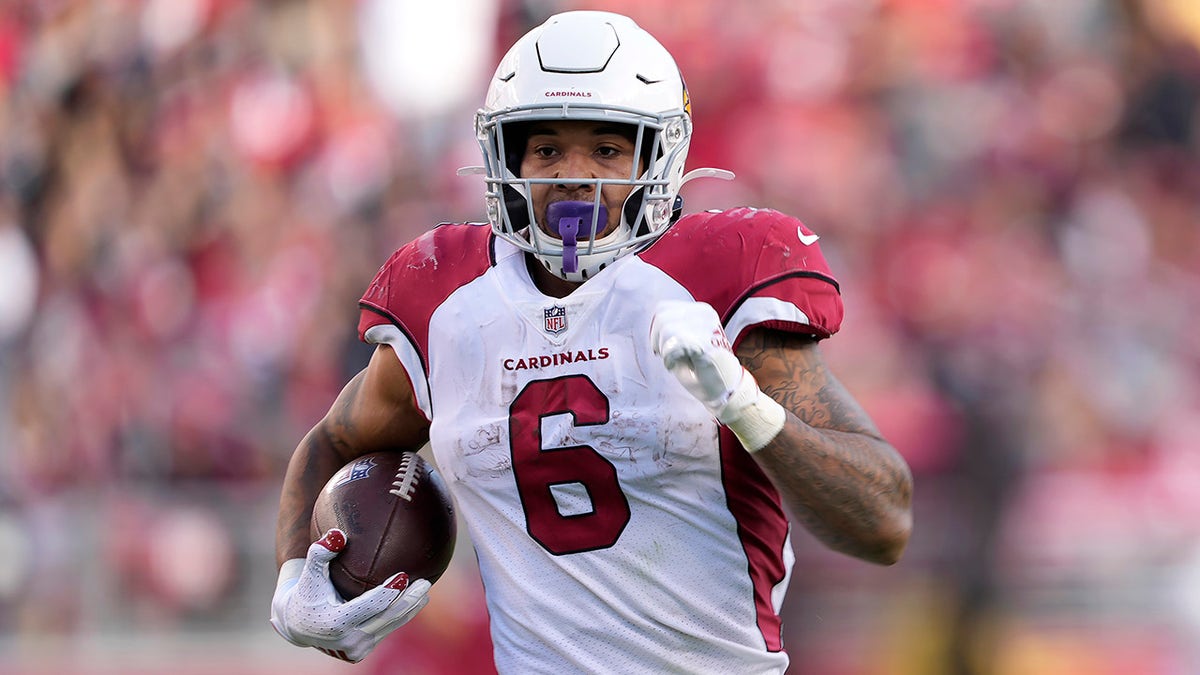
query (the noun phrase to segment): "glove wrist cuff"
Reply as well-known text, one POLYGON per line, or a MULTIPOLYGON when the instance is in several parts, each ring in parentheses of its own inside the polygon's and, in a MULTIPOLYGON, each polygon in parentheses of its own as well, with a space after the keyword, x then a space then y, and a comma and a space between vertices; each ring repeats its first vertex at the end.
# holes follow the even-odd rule
POLYGON ((306 558, 294 558, 286 561, 282 564, 279 570, 276 587, 278 588, 288 582, 299 578, 302 572, 306 562, 306 558))
POLYGON ((743 370, 742 380, 718 415, 718 420, 732 431, 748 452, 753 453, 763 448, 775 438, 783 428, 786 421, 786 411, 780 404, 759 389, 756 381, 748 371, 743 370))
POLYGON ((306 563, 306 558, 293 558, 284 562, 280 568, 275 591, 272 601, 270 623, 277 633, 291 644, 302 647, 310 646, 293 638, 286 624, 286 606, 288 594, 297 583, 306 563))

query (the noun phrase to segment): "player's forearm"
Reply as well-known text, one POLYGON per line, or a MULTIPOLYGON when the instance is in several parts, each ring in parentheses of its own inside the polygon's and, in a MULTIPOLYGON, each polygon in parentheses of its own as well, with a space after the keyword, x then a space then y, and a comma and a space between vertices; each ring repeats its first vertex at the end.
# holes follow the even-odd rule
POLYGON ((374 353, 370 365, 347 383, 325 416, 302 440, 291 458, 282 489, 276 536, 276 558, 279 565, 289 559, 304 556, 311 542, 310 525, 312 507, 318 493, 333 474, 348 462, 363 454, 384 450, 418 450, 428 439, 428 424, 416 409, 407 405, 413 398, 401 365, 389 348, 383 347, 374 353))
POLYGON ((811 427, 790 413, 780 434, 754 455, 782 495, 793 516, 830 548, 875 563, 892 564, 898 561, 907 543, 912 526, 911 503, 912 479, 907 465, 891 446, 881 439, 863 433, 825 430, 811 427))
POLYGON ((912 525, 911 503, 912 477, 906 462, 879 432, 864 409, 826 367, 815 343, 800 336, 757 330, 748 336, 738 354, 754 375, 762 392, 783 409, 782 429, 754 454, 783 496, 793 515, 821 540, 835 550, 881 564, 896 563, 906 545, 912 525))
POLYGON ((277 566, 289 559, 304 557, 307 549, 311 543, 310 524, 313 504, 318 493, 330 478, 343 464, 335 447, 335 441, 322 421, 304 437, 291 458, 283 483, 276 532, 276 558, 277 566))

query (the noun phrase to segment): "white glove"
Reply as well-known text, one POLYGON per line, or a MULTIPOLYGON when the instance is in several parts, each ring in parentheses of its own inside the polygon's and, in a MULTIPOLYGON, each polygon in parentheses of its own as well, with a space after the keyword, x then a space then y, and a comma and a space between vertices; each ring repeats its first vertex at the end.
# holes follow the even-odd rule
POLYGON ((308 548, 307 557, 288 560, 281 567, 271 608, 271 624, 279 634, 294 645, 305 647, 311 646, 333 657, 355 663, 366 657, 382 638, 414 617, 429 601, 430 582, 421 578, 410 583, 404 572, 396 574, 386 582, 347 602, 342 600, 329 579, 329 562, 345 548, 346 538, 340 530, 332 529, 308 548))
POLYGON ((748 451, 754 452, 769 444, 784 426, 786 414, 782 406, 760 390, 752 374, 743 367, 732 349, 715 310, 708 303, 683 301, 662 301, 657 307, 652 321, 650 338, 653 352, 661 357, 665 366, 693 396, 703 403, 720 423, 729 427, 748 451))

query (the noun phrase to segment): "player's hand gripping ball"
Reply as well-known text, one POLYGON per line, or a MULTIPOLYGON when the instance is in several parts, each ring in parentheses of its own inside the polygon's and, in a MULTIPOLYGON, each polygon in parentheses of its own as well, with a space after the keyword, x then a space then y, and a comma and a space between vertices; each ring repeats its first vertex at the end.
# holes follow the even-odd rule
POLYGON ((398 572, 405 572, 410 580, 423 579, 433 583, 444 573, 452 558, 456 537, 456 519, 452 502, 441 476, 422 456, 412 452, 382 452, 363 456, 350 462, 333 476, 319 494, 314 505, 310 531, 314 541, 334 527, 345 533, 346 547, 328 563, 330 579, 343 599, 351 599, 383 583, 398 572))
POLYGON ((412 619, 429 601, 430 582, 423 579, 410 581, 405 572, 397 573, 384 584, 371 589, 349 601, 341 599, 329 579, 329 562, 345 548, 345 535, 340 530, 331 529, 319 540, 310 545, 304 558, 289 559, 281 566, 271 605, 270 623, 280 635, 294 645, 314 648, 330 656, 354 663, 365 659, 383 638, 412 619))

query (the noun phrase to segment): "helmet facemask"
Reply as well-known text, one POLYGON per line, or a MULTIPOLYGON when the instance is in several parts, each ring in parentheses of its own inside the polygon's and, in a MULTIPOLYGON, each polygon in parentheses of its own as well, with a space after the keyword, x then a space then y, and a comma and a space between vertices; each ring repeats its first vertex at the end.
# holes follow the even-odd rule
MULTIPOLYGON (((492 119, 479 115, 479 140, 488 163, 485 180, 488 215, 497 235, 535 256, 551 273, 571 281, 586 281, 619 257, 649 246, 679 215, 677 186, 687 147, 666 148, 662 140, 670 122, 629 113, 619 123, 629 126, 636 158, 629 175, 621 178, 584 178, 580 177, 528 178, 519 175, 529 122, 564 119, 613 121, 612 109, 591 109, 587 106, 568 104, 549 110, 509 111, 492 119), (536 214, 530 197, 534 185, 564 184, 591 186, 589 202, 555 202, 548 213, 536 214), (598 238, 591 236, 607 227, 607 208, 603 201, 604 187, 619 184, 632 188, 620 209, 619 225, 612 231, 598 238), (558 229, 563 216, 579 221, 573 238, 569 226, 565 239, 558 229), (667 173, 676 166, 674 182, 667 173)), ((676 126, 691 122, 682 114, 673 121, 676 126)))

